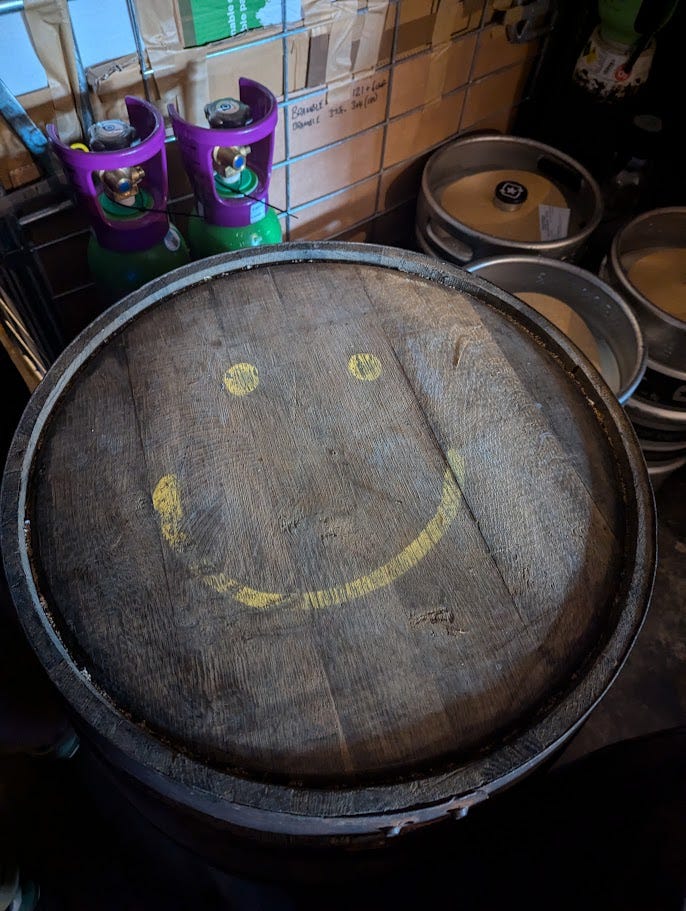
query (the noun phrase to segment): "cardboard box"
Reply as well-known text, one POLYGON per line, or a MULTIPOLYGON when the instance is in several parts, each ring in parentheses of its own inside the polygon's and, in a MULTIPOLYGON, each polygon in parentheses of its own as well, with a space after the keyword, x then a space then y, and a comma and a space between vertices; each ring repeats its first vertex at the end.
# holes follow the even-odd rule
MULTIPOLYGON (((142 36, 146 47, 169 51, 195 47, 240 36, 250 37, 250 30, 271 29, 275 32, 281 30, 283 10, 281 0, 136 0, 137 15, 142 36)), ((286 18, 288 24, 297 24, 302 18, 301 0, 286 0, 286 18)))
POLYGON ((539 46, 537 41, 521 43, 511 43, 507 38, 505 25, 492 25, 483 29, 479 35, 478 45, 472 78, 476 79, 505 67, 520 63, 536 54, 539 46))
MULTIPOLYGON (((283 88, 283 42, 280 37, 257 47, 217 48, 209 54, 203 49, 192 51, 180 51, 167 54, 163 65, 147 80, 147 90, 151 100, 158 108, 167 122, 169 136, 171 132, 166 106, 172 102, 183 117, 199 125, 206 125, 204 107, 210 100, 239 94, 238 81, 241 76, 255 79, 268 87, 278 98, 283 88)), ((87 68, 86 72, 91 94, 95 118, 100 119, 115 117, 126 118, 124 94, 146 97, 146 86, 143 81, 137 55, 130 55, 87 68)), ((295 62, 289 73, 289 83, 294 89, 298 78, 304 79, 304 68, 296 63, 302 54, 303 38, 307 40, 307 35, 290 36, 287 43, 289 54, 295 62)), ((282 116, 275 137, 275 161, 283 160, 286 151, 282 116)))
POLYGON ((465 84, 468 80, 476 43, 476 35, 469 35, 450 44, 443 44, 436 48, 398 63, 394 68, 390 115, 394 117, 429 103, 465 84))
MULTIPOLYGON (((92 101, 93 113, 95 120, 112 119, 127 119, 127 114, 124 98, 126 94, 145 98, 145 84, 141 74, 139 60, 137 54, 131 54, 87 68, 86 75, 92 101)), ((149 89, 157 90, 155 84, 150 80, 149 89)), ((159 98, 151 98, 152 102, 159 98)))
MULTIPOLYGON (((452 40, 457 36, 477 29, 480 25, 484 5, 483 0, 403 0, 399 5, 399 17, 396 53, 397 60, 452 40)), ((384 61, 390 57, 393 44, 394 20, 388 22, 380 46, 380 59, 384 61)))
POLYGON ((348 228, 373 216, 376 210, 376 202, 378 183, 378 175, 322 200, 297 210, 297 218, 290 217, 290 239, 310 239, 315 240, 328 238, 341 233, 348 228))
MULTIPOLYGON (((191 47, 238 35, 249 30, 281 24, 284 11, 281 0, 221 0, 176 0, 184 47, 191 47)), ((302 15, 300 0, 286 0, 285 7, 286 23, 294 23, 301 19, 302 15)))
POLYGON ((402 163, 384 171, 381 178, 379 205, 379 211, 383 212, 410 200, 416 199, 420 190, 422 177, 425 165, 432 153, 428 152, 421 155, 417 158, 402 163))
POLYGON ((460 123, 466 90, 462 89, 411 113, 398 118, 389 123, 386 147, 384 158, 384 169, 407 159, 414 158, 421 152, 438 144, 457 133, 460 123))
POLYGON ((388 18, 389 6, 388 0, 368 0, 364 15, 357 15, 354 23, 351 52, 354 75, 361 75, 375 69, 380 64, 380 51, 388 18))
POLYGON ((503 134, 507 134, 511 133, 517 112, 517 107, 509 107, 493 113, 481 120, 473 124, 470 128, 469 132, 474 132, 484 130, 495 130, 503 134))
MULTIPOLYGON (((0 184, 5 190, 9 191, 39 178, 40 172, 30 153, 4 120, 0 116, 0 184)), ((44 131, 47 123, 54 122, 56 117, 54 105, 49 90, 45 88, 34 92, 24 94, 17 99, 40 130, 44 131)))
POLYGON ((283 164, 273 168, 270 182, 268 202, 282 210, 286 210, 287 206, 286 186, 287 176, 287 166, 283 164))
POLYGON ((289 164, 290 194, 290 205, 294 207, 340 190, 376 173, 380 168, 383 137, 383 128, 379 127, 369 132, 354 137, 337 146, 309 155, 289 164))
POLYGON ((321 92, 302 100, 296 100, 285 106, 290 158, 346 138, 381 123, 385 118, 388 87, 388 72, 382 71, 376 75, 346 83, 334 89, 321 92))
POLYGON ((239 77, 250 78, 266 86, 276 97, 283 96, 283 41, 279 36, 259 45, 246 47, 235 47, 228 43, 224 46, 208 51, 206 56, 207 76, 207 100, 230 96, 236 97, 239 77))
POLYGON ((472 84, 468 87, 461 130, 471 129, 475 124, 496 113, 510 108, 521 100, 526 84, 533 59, 528 59, 517 65, 488 76, 472 84))
POLYGON ((478 29, 482 21, 484 10, 484 0, 461 0, 461 2, 448 2, 448 0, 441 0, 436 15, 433 38, 433 45, 454 39, 456 36, 478 29))

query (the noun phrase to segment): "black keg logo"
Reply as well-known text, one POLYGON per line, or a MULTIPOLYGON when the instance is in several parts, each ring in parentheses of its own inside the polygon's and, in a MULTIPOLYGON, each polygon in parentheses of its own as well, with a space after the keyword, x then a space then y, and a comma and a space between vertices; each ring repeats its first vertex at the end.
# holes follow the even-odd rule
POLYGON ((520 205, 527 199, 528 193, 527 189, 522 183, 512 180, 506 180, 499 183, 496 187, 495 194, 497 199, 501 202, 508 205, 520 205))

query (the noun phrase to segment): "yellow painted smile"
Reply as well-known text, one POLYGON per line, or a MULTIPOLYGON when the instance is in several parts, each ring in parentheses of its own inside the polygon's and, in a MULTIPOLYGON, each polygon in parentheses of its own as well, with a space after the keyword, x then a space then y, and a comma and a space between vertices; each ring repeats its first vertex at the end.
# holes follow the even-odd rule
MULTIPOLYGON (((367 574, 329 588, 302 592, 270 592, 251 587, 225 573, 208 572, 207 568, 195 565, 191 567, 205 585, 217 593, 230 595, 234 600, 249 607, 264 608, 287 604, 308 608, 323 608, 347 603, 390 585, 414 567, 439 543, 457 514, 462 497, 460 488, 464 480, 464 464, 460 455, 450 448, 446 455, 448 464, 443 475, 442 494, 435 513, 415 538, 390 559, 367 574)), ((158 516, 162 536, 174 552, 185 551, 191 542, 183 526, 184 514, 180 484, 176 474, 166 474, 158 482, 152 494, 153 507, 158 516)), ((250 365, 240 364, 228 371, 224 378, 225 388, 234 395, 243 396, 254 390, 258 382, 257 370, 250 365)), ((380 362, 372 355, 356 355, 347 367, 357 379, 372 380, 377 379, 381 371, 380 362)))
MULTIPOLYGON (((457 514, 461 497, 460 489, 455 479, 462 480, 464 471, 461 458, 453 449, 447 452, 449 465, 444 472, 442 496, 435 513, 416 537, 387 562, 367 574, 327 589, 314 590, 296 594, 262 591, 243 584, 224 573, 207 573, 200 568, 194 567, 203 583, 218 593, 229 594, 237 601, 249 607, 263 608, 287 603, 304 607, 322 608, 342 604, 356 599, 389 585, 418 564, 441 539, 457 514)), ((175 475, 169 474, 162 477, 156 486, 152 496, 154 508, 159 518, 162 535, 173 550, 182 551, 188 543, 188 536, 183 530, 183 509, 179 482, 175 475)))

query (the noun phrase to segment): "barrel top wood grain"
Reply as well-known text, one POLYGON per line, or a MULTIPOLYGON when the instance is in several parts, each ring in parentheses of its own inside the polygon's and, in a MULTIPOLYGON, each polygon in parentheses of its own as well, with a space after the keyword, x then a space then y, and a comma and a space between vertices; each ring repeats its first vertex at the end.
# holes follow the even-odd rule
POLYGON ((626 417, 591 366, 534 311, 475 277, 410 253, 353 245, 291 245, 213 258, 153 283, 108 311, 67 350, 32 399, 15 439, 3 487, 3 540, 8 576, 23 625, 45 667, 99 742, 141 768, 234 809, 329 818, 396 812, 484 788, 536 760, 574 728, 608 687, 631 646, 647 606, 654 567, 654 514, 644 467, 626 417))

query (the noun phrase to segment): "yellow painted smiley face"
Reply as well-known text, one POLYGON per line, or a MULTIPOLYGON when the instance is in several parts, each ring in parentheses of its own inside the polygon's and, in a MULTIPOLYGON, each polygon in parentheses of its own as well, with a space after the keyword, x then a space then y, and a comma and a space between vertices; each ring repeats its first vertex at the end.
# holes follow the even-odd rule
MULTIPOLYGON (((260 590, 223 572, 212 572, 201 566, 192 565, 191 569, 207 587, 218 593, 228 595, 241 604, 253 608, 264 608, 287 605, 320 608, 348 603, 389 585, 418 564, 441 540, 457 514, 462 497, 460 489, 464 479, 464 466, 461 456, 453 449, 447 449, 447 463, 443 478, 442 489, 435 512, 419 533, 398 552, 366 574, 324 589, 296 592, 279 592, 260 590)), ((171 473, 161 477, 152 494, 152 503, 158 519, 162 536, 170 548, 179 554, 188 550, 193 543, 185 527, 181 486, 177 476, 171 473)), ((230 396, 242 398, 256 392, 261 382, 258 366, 247 362, 237 362, 227 369, 222 378, 223 387, 230 396)), ((347 363, 348 374, 362 382, 376 382, 383 374, 383 365, 379 357, 369 351, 351 355, 347 363)))

